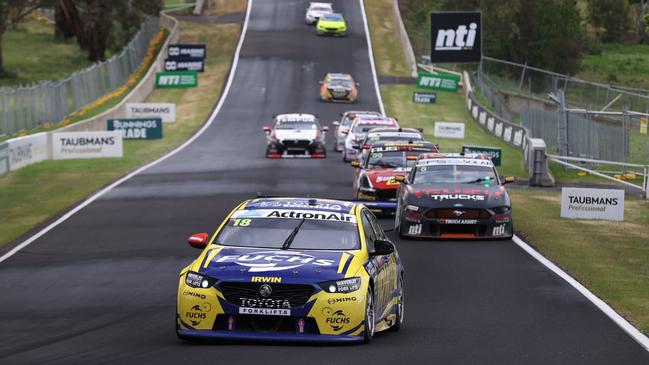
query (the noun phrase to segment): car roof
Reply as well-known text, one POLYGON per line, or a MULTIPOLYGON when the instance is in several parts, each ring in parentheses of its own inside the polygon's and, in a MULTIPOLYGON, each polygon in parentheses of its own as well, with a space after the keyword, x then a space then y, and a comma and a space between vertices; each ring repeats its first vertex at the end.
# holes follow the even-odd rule
POLYGON ((336 73, 327 73, 326 76, 326 78, 331 79, 350 80, 352 80, 353 79, 351 75, 350 74, 336 73))
POLYGON ((354 126, 361 124, 362 125, 381 125, 385 126, 388 125, 394 126, 398 126, 398 122, 394 118, 381 116, 370 116, 366 117, 356 117, 353 123, 354 126))
POLYGON ((316 2, 310 2, 310 7, 319 6, 325 7, 332 8, 332 3, 316 2))
POLYGON ((376 111, 361 111, 353 110, 351 111, 345 111, 342 115, 346 117, 352 117, 352 114, 361 115, 378 115, 378 116, 382 115, 380 112, 376 111))
POLYGON ((314 122, 318 119, 313 114, 299 113, 291 113, 287 114, 280 114, 274 117, 276 121, 284 123, 289 122, 314 122))
POLYGON ((238 210, 259 210, 263 209, 296 210, 305 210, 317 212, 328 213, 336 212, 338 213, 353 214, 355 208, 361 204, 347 201, 315 198, 309 198, 275 197, 273 198, 258 198, 249 200, 240 206, 238 210))
POLYGON ((372 145, 371 151, 376 152, 390 148, 396 147, 398 151, 408 150, 415 151, 435 151, 438 149, 434 143, 427 141, 384 141, 382 142, 377 142, 372 145))

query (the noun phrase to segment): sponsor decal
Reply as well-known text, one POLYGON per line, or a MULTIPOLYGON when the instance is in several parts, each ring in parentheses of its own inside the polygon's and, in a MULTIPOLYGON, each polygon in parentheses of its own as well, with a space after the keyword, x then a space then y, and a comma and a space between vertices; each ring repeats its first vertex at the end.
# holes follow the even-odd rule
POLYGON ((477 224, 478 221, 475 219, 440 219, 439 222, 441 224, 463 224, 470 225, 477 224))
POLYGON ((357 300, 357 298, 352 296, 353 297, 343 297, 329 298, 327 301, 328 304, 332 305, 340 303, 351 302, 356 302, 357 300))
POLYGON ((281 283, 282 279, 282 277, 275 277, 257 276, 252 276, 251 278, 251 282, 270 283, 281 283))
POLYGON ((437 94, 433 92, 413 92, 413 101, 414 103, 427 104, 435 104, 437 99, 437 94))
POLYGON ((238 265, 248 268, 248 272, 256 272, 279 271, 294 269, 308 264, 321 267, 333 266, 336 261, 328 259, 319 259, 311 255, 294 251, 260 251, 242 255, 229 255, 217 256, 212 262, 216 263, 233 262, 238 265))
POLYGON ((377 183, 384 182, 389 182, 394 181, 395 176, 391 175, 384 176, 386 175, 383 176, 377 176, 375 179, 375 180, 377 183))
POLYGON ((266 201, 252 202, 248 204, 248 207, 262 208, 266 207, 273 208, 305 208, 317 210, 325 210, 342 211, 342 206, 338 204, 334 204, 319 202, 315 205, 311 205, 306 201, 292 201, 272 200, 266 201))
POLYGON ((592 219, 600 219, 620 221, 624 221, 624 201, 625 191, 620 189, 599 189, 577 188, 562 188, 561 211, 561 217, 569 218, 592 219))
POLYGON ((198 325, 207 317, 207 313, 212 309, 209 303, 204 303, 201 305, 196 305, 192 306, 190 310, 185 312, 185 318, 194 326, 198 325))
POLYGON ((453 92, 457 92, 459 85, 460 77, 458 76, 446 74, 432 74, 425 72, 420 71, 418 75, 417 86, 421 88, 436 90, 453 92))
POLYGON ((504 224, 503 224, 493 227, 492 235, 495 236, 500 236, 505 234, 506 230, 506 225, 504 224))
POLYGON ((447 158, 449 159, 441 158, 434 159, 430 159, 422 160, 417 161, 417 166, 446 165, 458 165, 475 166, 479 166, 492 167, 494 163, 490 160, 486 159, 478 159, 456 158, 447 158))
POLYGON ((261 315, 282 316, 290 316, 291 314, 290 309, 266 308, 259 308, 239 307, 239 314, 254 315, 261 315))
POLYGON ((242 307, 257 308, 264 308, 287 309, 291 308, 289 300, 281 299, 259 298, 240 298, 241 304, 242 302, 242 307))
POLYGON ((356 223, 356 216, 349 214, 334 212, 322 212, 306 210, 275 210, 257 209, 255 210, 241 210, 234 213, 231 218, 279 218, 302 219, 324 220, 356 223))
POLYGON ((409 226, 408 233, 410 235, 420 235, 422 231, 422 224, 414 224, 409 226))
POLYGON ((188 290, 184 290, 182 293, 183 296, 187 296, 196 298, 201 299, 206 299, 206 297, 204 294, 198 293, 188 290))
POLYGON ((431 194, 430 197, 434 200, 438 201, 453 200, 463 200, 484 201, 485 199, 485 195, 469 194, 431 194))
POLYGON ((123 152, 122 135, 121 131, 96 131, 94 132, 68 132, 52 133, 52 139, 53 159, 57 160, 64 159, 86 158, 109 157, 123 157, 123 152))
POLYGON ((328 307, 324 307, 322 311, 323 316, 325 316, 325 323, 329 325, 334 331, 338 331, 350 323, 350 318, 346 316, 342 310, 337 310, 335 311, 328 307))
POLYGON ((161 118, 149 118, 147 119, 138 118, 134 119, 109 119, 107 122, 107 130, 112 131, 114 130, 121 131, 123 139, 158 139, 162 138, 162 122, 161 118))
POLYGON ((430 26, 431 54, 430 58, 432 63, 479 63, 482 57, 481 30, 481 22, 482 18, 480 12, 431 12, 430 17, 430 26))

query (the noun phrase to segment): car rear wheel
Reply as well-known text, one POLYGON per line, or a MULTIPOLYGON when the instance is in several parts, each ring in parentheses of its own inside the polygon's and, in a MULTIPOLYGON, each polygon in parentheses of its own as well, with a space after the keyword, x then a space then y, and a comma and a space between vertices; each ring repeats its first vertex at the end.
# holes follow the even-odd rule
POLYGON ((371 289, 369 289, 367 295, 365 314, 365 321, 364 342, 369 343, 372 339, 374 334, 375 324, 375 313, 373 297, 373 293, 371 289))

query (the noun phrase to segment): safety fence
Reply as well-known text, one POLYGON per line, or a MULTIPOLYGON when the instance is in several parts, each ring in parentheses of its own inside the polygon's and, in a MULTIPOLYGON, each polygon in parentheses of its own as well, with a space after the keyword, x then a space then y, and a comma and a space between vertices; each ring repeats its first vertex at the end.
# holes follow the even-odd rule
POLYGON ((112 92, 125 84, 133 73, 138 69, 146 54, 149 44, 159 31, 159 21, 157 17, 150 17, 142 24, 141 28, 125 48, 118 54, 103 62, 97 63, 66 78, 55 81, 47 81, 34 85, 15 88, 0 88, 0 135, 11 135, 19 131, 32 129, 45 124, 54 124, 62 120, 71 114, 94 102, 103 96, 112 92))

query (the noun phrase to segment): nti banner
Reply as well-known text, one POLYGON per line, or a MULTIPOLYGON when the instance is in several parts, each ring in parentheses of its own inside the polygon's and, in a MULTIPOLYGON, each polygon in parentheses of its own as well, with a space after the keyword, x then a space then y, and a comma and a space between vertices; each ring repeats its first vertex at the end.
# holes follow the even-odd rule
POLYGON ((163 135, 162 122, 161 118, 135 118, 129 119, 123 118, 125 119, 109 119, 107 122, 107 130, 112 131, 117 130, 121 131, 123 139, 138 139, 142 140, 155 139, 161 139, 163 135))
POLYGON ((190 72, 156 72, 156 88, 192 88, 198 86, 198 77, 197 72, 194 71, 190 72))
POLYGON ((462 153, 468 154, 479 153, 489 157, 492 161, 495 166, 501 166, 502 149, 495 147, 486 147, 478 146, 462 145, 462 153))
POLYGON ((460 80, 459 76, 447 74, 433 74, 426 72, 420 71, 418 75, 417 86, 423 88, 446 91, 455 92, 458 90, 460 80))
POLYGON ((481 61, 482 53, 481 45, 482 41, 481 18, 481 12, 431 12, 430 16, 431 26, 431 63, 478 63, 481 61))

